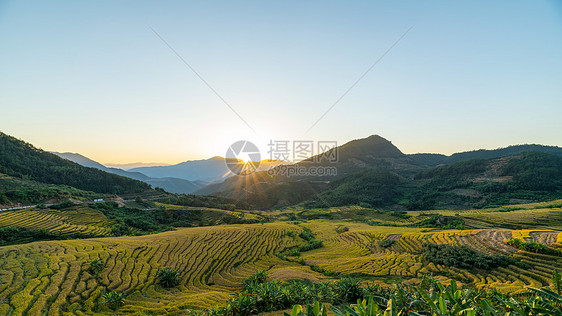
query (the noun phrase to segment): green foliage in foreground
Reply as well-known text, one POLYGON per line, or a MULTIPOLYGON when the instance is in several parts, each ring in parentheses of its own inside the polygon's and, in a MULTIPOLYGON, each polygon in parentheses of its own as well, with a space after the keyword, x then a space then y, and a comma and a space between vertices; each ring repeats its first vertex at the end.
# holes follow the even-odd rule
POLYGON ((470 269, 475 268, 489 270, 498 267, 506 267, 510 265, 522 265, 522 263, 514 259, 514 258, 502 255, 489 255, 483 254, 465 246, 453 246, 446 244, 442 244, 438 245, 430 243, 424 243, 422 256, 423 255, 424 259, 432 262, 438 264, 455 267, 463 269, 470 269))
POLYGON ((266 282, 268 277, 266 272, 262 270, 259 270, 253 275, 243 281, 243 285, 246 290, 250 289, 254 287, 259 284, 265 283, 266 282))
POLYGON ((285 283, 276 280, 270 281, 263 281, 267 276, 262 270, 244 281, 245 288, 232 299, 227 302, 226 306, 216 308, 206 312, 211 315, 247 315, 286 309, 295 304, 302 304, 315 301, 330 302, 338 304, 341 303, 354 301, 363 296, 363 290, 359 281, 349 278, 345 278, 333 283, 314 283, 306 281, 292 281, 285 283), (260 279, 263 282, 255 282, 260 279))
MULTIPOLYGON (((429 276, 424 276, 419 286, 397 285, 393 290, 376 286, 362 286, 360 282, 349 279, 344 279, 331 283, 290 282, 284 283, 273 281, 256 284, 240 293, 223 307, 218 307, 202 313, 208 315, 248 315, 292 308, 291 314, 285 313, 285 316, 326 316, 329 310, 321 303, 331 303, 330 311, 337 316, 390 316, 413 315, 464 315, 468 316, 483 315, 489 316, 496 315, 562 315, 562 297, 558 291, 548 288, 528 288, 528 292, 521 295, 502 294, 496 291, 481 291, 468 288, 460 289, 454 280, 446 286, 429 276)), ((554 282, 560 284, 560 275, 555 271, 554 282)))

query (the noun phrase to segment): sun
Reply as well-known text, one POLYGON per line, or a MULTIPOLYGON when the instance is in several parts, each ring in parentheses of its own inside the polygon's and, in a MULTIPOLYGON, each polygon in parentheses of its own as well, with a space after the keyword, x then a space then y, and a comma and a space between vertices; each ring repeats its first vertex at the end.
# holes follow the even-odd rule
POLYGON ((242 161, 242 162, 246 164, 254 162, 258 162, 260 160, 256 160, 252 159, 252 155, 250 155, 254 153, 246 152, 241 152, 238 156, 237 158, 242 161))

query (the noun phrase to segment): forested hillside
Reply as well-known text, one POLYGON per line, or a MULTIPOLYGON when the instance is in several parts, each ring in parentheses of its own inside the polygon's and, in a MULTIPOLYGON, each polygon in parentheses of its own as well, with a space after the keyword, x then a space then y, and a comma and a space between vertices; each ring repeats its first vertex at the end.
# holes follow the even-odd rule
POLYGON ((68 185, 82 190, 115 194, 138 193, 151 189, 150 185, 144 183, 139 181, 108 173, 92 168, 88 168, 64 159, 50 153, 34 147, 34 146, 2 133, 0 133, 0 172, 9 176, 51 184, 68 185))
POLYGON ((540 152, 527 152, 514 156, 490 159, 474 159, 426 169, 409 178, 401 176, 393 170, 375 169, 362 171, 327 182, 303 181, 277 181, 257 175, 253 179, 260 184, 251 186, 240 184, 245 190, 231 190, 222 194, 231 194, 238 192, 239 196, 231 195, 256 207, 272 208, 300 203, 303 207, 325 207, 351 205, 401 210, 457 209, 483 208, 516 203, 525 203, 552 200, 562 198, 562 158, 551 154, 540 152))
POLYGON ((68 199, 86 199, 91 200, 97 198, 103 198, 106 194, 102 194, 78 189, 65 185, 58 185, 41 183, 36 181, 26 180, 16 177, 12 177, 4 174, 0 174, 0 208, 6 208, 15 205, 16 203, 33 204, 40 202, 53 201, 58 201, 68 199))
POLYGON ((455 153, 449 156, 441 154, 421 153, 407 155, 417 163, 429 166, 436 166, 444 164, 448 164, 473 159, 489 159, 515 155, 525 152, 534 151, 548 153, 562 157, 562 148, 555 146, 549 146, 534 144, 528 144, 524 145, 516 145, 490 150, 484 149, 455 153))

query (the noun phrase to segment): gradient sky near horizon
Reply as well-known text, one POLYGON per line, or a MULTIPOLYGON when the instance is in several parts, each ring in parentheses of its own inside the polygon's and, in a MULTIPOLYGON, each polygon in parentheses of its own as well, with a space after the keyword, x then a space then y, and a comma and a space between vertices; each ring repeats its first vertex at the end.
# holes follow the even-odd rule
POLYGON ((562 146, 562 1, 124 1, 0 1, 0 130, 49 151, 77 152, 102 163, 152 162, 173 163, 225 154, 229 145, 240 139, 254 141, 265 152, 269 140, 336 140, 339 144, 378 133, 406 153, 426 152, 449 153, 482 148, 496 148, 513 144, 534 143, 562 146), (149 28, 154 28, 257 132, 252 132, 149 28), (306 131, 410 26, 411 30, 311 131, 306 131))

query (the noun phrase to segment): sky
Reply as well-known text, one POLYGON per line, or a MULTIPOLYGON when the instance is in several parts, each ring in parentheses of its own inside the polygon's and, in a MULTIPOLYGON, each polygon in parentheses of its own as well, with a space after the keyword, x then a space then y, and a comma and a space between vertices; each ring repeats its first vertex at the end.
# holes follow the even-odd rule
POLYGON ((405 153, 430 152, 449 154, 461 151, 530 143, 562 146, 562 1, 130 1, 0 1, 0 130, 49 151, 76 152, 103 163, 153 162, 172 163, 225 155, 230 144, 243 139, 256 143, 265 157, 269 140, 348 141, 377 134, 391 141, 405 153))

